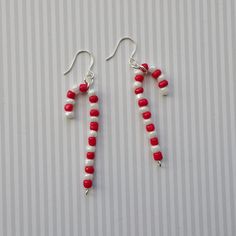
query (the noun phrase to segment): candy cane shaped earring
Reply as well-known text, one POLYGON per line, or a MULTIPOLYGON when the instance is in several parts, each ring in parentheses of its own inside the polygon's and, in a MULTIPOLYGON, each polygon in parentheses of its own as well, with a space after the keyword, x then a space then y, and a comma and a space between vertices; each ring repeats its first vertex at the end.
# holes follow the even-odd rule
POLYGON ((154 160, 157 161, 158 165, 161 166, 161 162, 163 158, 162 151, 161 153, 159 142, 156 131, 155 126, 151 118, 151 113, 149 107, 149 102, 145 97, 143 93, 144 91, 143 86, 143 82, 146 75, 150 73, 152 77, 156 80, 159 87, 162 95, 168 95, 168 81, 164 79, 164 77, 160 69, 159 69, 154 66, 149 67, 147 63, 138 64, 134 58, 134 55, 137 49, 137 44, 131 37, 125 37, 120 39, 115 48, 114 52, 110 56, 106 58, 107 61, 111 59, 116 53, 119 46, 122 41, 126 40, 130 40, 135 46, 133 50, 129 59, 129 63, 130 67, 134 69, 134 90, 141 115, 142 116, 146 131, 149 139, 150 145, 154 160))
POLYGON ((94 162, 96 146, 97 133, 99 128, 98 119, 99 116, 98 97, 95 92, 91 87, 94 81, 94 74, 91 70, 93 66, 94 62, 94 57, 89 51, 83 50, 77 52, 68 70, 63 74, 65 75, 69 73, 74 65, 77 58, 80 53, 88 53, 90 56, 90 65, 88 71, 85 76, 83 83, 73 86, 67 93, 67 98, 66 103, 64 107, 66 118, 74 118, 74 113, 75 99, 77 95, 82 94, 88 93, 88 96, 90 104, 90 128, 88 136, 87 154, 85 161, 85 169, 84 167, 85 174, 83 182, 83 187, 84 185, 86 195, 93 184, 94 166, 94 162))

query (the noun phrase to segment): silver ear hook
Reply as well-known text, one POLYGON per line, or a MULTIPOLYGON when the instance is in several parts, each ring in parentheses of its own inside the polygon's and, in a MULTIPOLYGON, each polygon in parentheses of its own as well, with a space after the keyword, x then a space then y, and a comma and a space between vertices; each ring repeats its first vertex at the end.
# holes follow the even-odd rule
POLYGON ((84 78, 84 82, 90 85, 93 83, 94 79, 94 74, 91 69, 92 69, 92 68, 94 64, 94 57, 92 53, 86 50, 81 50, 79 51, 78 51, 74 57, 72 62, 67 71, 64 72, 64 75, 67 75, 72 69, 79 54, 84 53, 85 53, 89 54, 90 58, 90 66, 89 64, 88 72, 86 74, 84 78))
POLYGON ((141 70, 146 71, 146 68, 139 64, 138 64, 134 58, 135 52, 136 54, 137 47, 137 43, 131 38, 127 36, 122 38, 118 41, 118 42, 113 52, 110 56, 106 58, 106 61, 110 60, 116 53, 118 49, 118 48, 122 41, 126 40, 130 40, 134 45, 134 48, 130 56, 129 60, 129 64, 132 68, 137 69, 143 69, 141 70))

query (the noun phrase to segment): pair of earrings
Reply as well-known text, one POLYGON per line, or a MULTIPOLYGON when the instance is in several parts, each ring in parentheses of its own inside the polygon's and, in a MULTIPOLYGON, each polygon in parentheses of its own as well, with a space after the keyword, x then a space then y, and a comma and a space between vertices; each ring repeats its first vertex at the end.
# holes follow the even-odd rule
MULTIPOLYGON (((63 74, 65 75, 69 73, 74 65, 77 58, 80 53, 88 53, 90 56, 90 65, 82 83, 71 88, 67 93, 67 98, 66 103, 64 107, 66 118, 74 118, 75 99, 79 94, 83 94, 87 93, 90 104, 90 123, 88 135, 88 140, 87 151, 84 170, 85 174, 83 182, 83 185, 85 189, 86 195, 93 185, 94 165, 95 154, 97 138, 97 134, 99 127, 98 119, 100 114, 99 109, 98 103, 99 99, 96 93, 92 87, 94 80, 94 72, 93 74, 92 69, 94 62, 94 57, 89 51, 83 50, 78 52, 77 52, 68 70, 63 74)), ((140 113, 142 117, 149 141, 150 146, 153 157, 159 166, 161 166, 161 162, 163 158, 158 139, 155 126, 152 120, 152 115, 149 106, 148 99, 144 95, 143 83, 145 76, 150 75, 157 81, 157 84, 160 89, 162 95, 168 95, 168 81, 164 77, 161 70, 154 66, 150 66, 146 63, 138 64, 134 58, 134 55, 137 49, 137 45, 134 40, 129 37, 124 37, 118 42, 112 55, 105 59, 109 61, 115 54, 121 42, 125 40, 129 40, 133 43, 135 47, 131 54, 129 59, 129 63, 130 67, 134 69, 134 91, 139 109, 140 113)))

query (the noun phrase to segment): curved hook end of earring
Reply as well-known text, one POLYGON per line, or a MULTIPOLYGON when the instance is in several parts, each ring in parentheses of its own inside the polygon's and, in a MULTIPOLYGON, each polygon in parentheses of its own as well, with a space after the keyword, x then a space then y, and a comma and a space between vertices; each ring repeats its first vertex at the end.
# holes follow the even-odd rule
POLYGON ((93 68, 94 62, 94 57, 92 53, 86 50, 81 50, 79 51, 78 51, 74 57, 72 62, 68 69, 69 70, 67 70, 62 74, 66 75, 71 71, 79 54, 81 53, 85 53, 89 54, 90 58, 90 65, 88 70, 89 70, 90 73, 92 66, 93 68))
POLYGON ((128 36, 124 36, 126 37, 121 38, 116 45, 114 50, 112 54, 105 59, 107 61, 111 59, 116 53, 121 42, 125 40, 130 40, 134 45, 135 46, 130 56, 130 58, 133 58, 134 54, 135 54, 137 49, 137 45, 135 41, 130 37, 128 36))

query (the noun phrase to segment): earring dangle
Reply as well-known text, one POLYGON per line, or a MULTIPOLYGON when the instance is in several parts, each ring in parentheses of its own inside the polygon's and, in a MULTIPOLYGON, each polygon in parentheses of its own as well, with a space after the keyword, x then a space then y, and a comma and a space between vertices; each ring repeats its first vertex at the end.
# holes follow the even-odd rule
POLYGON ((87 73, 86 74, 82 83, 74 86, 69 90, 67 92, 67 98, 66 103, 64 107, 66 117, 70 119, 74 118, 75 112, 74 113, 75 107, 75 100, 78 95, 88 93, 88 98, 90 105, 90 124, 88 136, 87 155, 86 153, 85 165, 84 169, 85 173, 83 183, 85 190, 86 196, 93 185, 94 164, 96 145, 97 138, 97 134, 99 127, 98 119, 99 115, 99 110, 98 101, 99 99, 97 95, 92 87, 94 80, 94 74, 91 69, 92 69, 94 62, 94 57, 89 51, 83 50, 77 52, 68 70, 63 74, 65 75, 69 73, 74 65, 77 58, 80 53, 85 53, 89 54, 90 58, 90 65, 87 73))
POLYGON ((158 165, 161 166, 161 162, 163 158, 158 139, 155 126, 151 118, 152 115, 149 107, 149 103, 147 99, 144 95, 143 82, 146 75, 150 74, 157 82, 159 88, 162 95, 168 95, 168 81, 164 77, 161 70, 154 66, 150 66, 146 63, 138 64, 134 58, 134 54, 136 53, 137 48, 137 44, 131 37, 125 37, 120 39, 115 48, 114 52, 110 56, 106 58, 107 61, 111 59, 115 54, 121 42, 125 40, 129 40, 133 43, 135 47, 131 54, 129 59, 129 63, 130 67, 134 69, 134 75, 135 73, 134 80, 135 80, 134 85, 134 90, 139 108, 146 130, 149 139, 150 145, 154 160, 157 161, 158 165))

